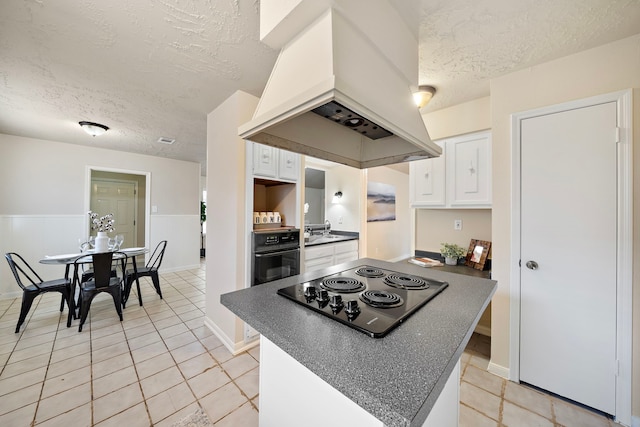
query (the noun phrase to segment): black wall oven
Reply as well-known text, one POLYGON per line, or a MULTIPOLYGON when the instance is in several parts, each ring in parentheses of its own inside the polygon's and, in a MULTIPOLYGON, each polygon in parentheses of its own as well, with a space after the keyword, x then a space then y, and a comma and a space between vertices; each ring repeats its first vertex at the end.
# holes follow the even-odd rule
POLYGON ((300 260, 299 229, 272 230, 254 231, 252 235, 252 286, 299 274, 300 270, 300 260))

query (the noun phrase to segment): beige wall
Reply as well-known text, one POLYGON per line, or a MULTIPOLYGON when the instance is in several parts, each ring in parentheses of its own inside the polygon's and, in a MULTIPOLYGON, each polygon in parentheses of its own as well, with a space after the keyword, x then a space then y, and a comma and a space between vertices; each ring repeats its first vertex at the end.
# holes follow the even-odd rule
MULTIPOLYGON (((536 108, 607 93, 634 88, 633 124, 635 128, 634 145, 634 166, 640 164, 640 150, 638 144, 640 137, 640 97, 638 91, 640 87, 640 35, 511 74, 491 82, 491 98, 493 141, 493 245, 493 273, 500 286, 493 300, 493 323, 501 326, 492 332, 492 362, 509 367, 509 271, 511 212, 510 188, 511 184, 511 114, 536 108)), ((637 254, 640 247, 639 229, 636 224, 634 232, 634 244, 635 248, 633 288, 634 292, 634 331, 640 330, 640 279, 637 272, 640 265, 640 258, 637 254)), ((633 347, 634 384, 633 397, 633 413, 640 416, 640 334, 635 333, 633 347)), ((640 198, 634 197, 634 223, 638 224, 640 209, 640 198)), ((634 184, 636 189, 640 188, 640 175, 636 166, 634 184)))
POLYGON ((415 249, 440 253, 441 243, 455 243, 464 248, 468 247, 471 239, 491 241, 491 209, 416 209, 415 249), (462 230, 454 230, 454 221, 458 219, 462 219, 463 223, 462 230))
MULTIPOLYGON (((498 283, 498 290, 492 301, 492 362, 507 369, 510 365, 509 358, 510 333, 509 326, 510 247, 511 207, 511 115, 515 113, 607 93, 633 88, 634 164, 634 195, 640 187, 640 147, 640 35, 633 37, 510 74, 491 82, 491 97, 445 109, 423 116, 429 132, 434 139, 490 128, 492 132, 493 176, 492 238, 492 276, 498 283)), ((640 214, 640 197, 634 197, 634 231, 633 320, 634 340, 633 345, 632 412, 635 417, 640 416, 640 333, 640 278, 638 274, 640 266, 640 229, 637 225, 640 214)))
POLYGON ((342 165, 337 165, 330 168, 325 171, 325 219, 330 221, 333 230, 356 232, 360 232, 360 224, 359 222, 361 209, 360 204, 360 190, 361 170, 342 165), (338 190, 344 194, 338 203, 332 203, 333 196, 338 190))
MULTIPOLYGON (((408 174, 389 167, 381 166, 367 170, 367 181, 388 184, 394 186, 396 191, 396 219, 392 221, 366 222, 366 247, 368 257, 384 260, 393 261, 400 260, 411 256, 411 229, 410 225, 411 215, 409 207, 409 179, 408 174)), ((365 208, 363 208, 363 216, 366 216, 365 208)))
MULTIPOLYGON (((0 250, 4 253, 14 250, 38 266, 38 272, 45 279, 55 278, 60 275, 59 267, 37 265, 37 261, 45 255, 72 253, 78 250, 78 238, 86 234, 88 223, 87 211, 89 204, 89 168, 116 170, 150 175, 150 204, 158 206, 158 212, 149 214, 148 246, 166 238, 169 242, 162 267, 165 271, 197 267, 199 263, 198 251, 199 245, 199 188, 200 164, 59 142, 0 134, 0 181, 4 183, 0 188, 0 250)), ((0 269, 0 298, 13 296, 17 288, 6 263, 0 269)))

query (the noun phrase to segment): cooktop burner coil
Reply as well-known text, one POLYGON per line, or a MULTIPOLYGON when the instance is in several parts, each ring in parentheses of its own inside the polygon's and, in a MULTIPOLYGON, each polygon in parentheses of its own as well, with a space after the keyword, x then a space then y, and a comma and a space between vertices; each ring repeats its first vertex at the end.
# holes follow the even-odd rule
POLYGON ((355 279, 346 277, 332 277, 322 280, 321 286, 331 291, 348 293, 357 292, 364 290, 366 286, 361 282, 355 279))
POLYGON ((355 275, 356 274, 363 277, 372 278, 376 278, 383 277, 385 274, 382 270, 374 267, 366 266, 364 266, 359 268, 355 271, 355 275))
POLYGON ((410 290, 419 289, 427 289, 429 285, 426 280, 416 276, 403 275, 392 273, 385 277, 384 280, 385 284, 397 288, 410 290))
POLYGON ((394 293, 382 290, 368 290, 360 293, 360 300, 369 305, 373 307, 380 308, 388 308, 401 306, 405 301, 398 295, 394 293))

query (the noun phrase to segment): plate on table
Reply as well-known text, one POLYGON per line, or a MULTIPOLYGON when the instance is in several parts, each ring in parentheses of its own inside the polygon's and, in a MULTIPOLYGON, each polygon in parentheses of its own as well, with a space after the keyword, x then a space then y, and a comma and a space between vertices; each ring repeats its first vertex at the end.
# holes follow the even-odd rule
POLYGON ((55 260, 72 259, 78 257, 82 255, 81 253, 73 253, 69 254, 65 254, 55 255, 51 256, 47 255, 44 257, 49 260, 55 260))
POLYGON ((138 247, 134 248, 125 248, 120 250, 120 252, 128 253, 129 252, 134 252, 143 251, 146 249, 143 247, 138 247))

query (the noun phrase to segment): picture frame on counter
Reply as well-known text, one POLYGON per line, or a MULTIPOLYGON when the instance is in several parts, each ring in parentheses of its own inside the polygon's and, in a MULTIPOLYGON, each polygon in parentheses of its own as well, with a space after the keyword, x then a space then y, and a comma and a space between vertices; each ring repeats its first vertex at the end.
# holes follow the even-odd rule
POLYGON ((490 241, 479 240, 475 239, 471 239, 467 253, 466 258, 465 265, 481 271, 484 270, 487 259, 490 251, 491 245, 490 241))

